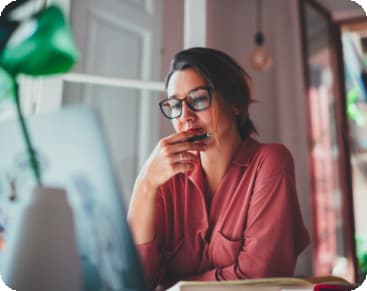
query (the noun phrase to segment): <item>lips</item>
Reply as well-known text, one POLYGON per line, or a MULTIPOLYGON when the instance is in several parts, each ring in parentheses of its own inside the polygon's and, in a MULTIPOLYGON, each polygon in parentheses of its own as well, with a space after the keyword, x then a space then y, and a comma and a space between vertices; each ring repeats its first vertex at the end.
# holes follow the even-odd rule
POLYGON ((204 129, 202 128, 188 128, 188 129, 184 131, 188 132, 192 132, 203 133, 204 131, 204 129))

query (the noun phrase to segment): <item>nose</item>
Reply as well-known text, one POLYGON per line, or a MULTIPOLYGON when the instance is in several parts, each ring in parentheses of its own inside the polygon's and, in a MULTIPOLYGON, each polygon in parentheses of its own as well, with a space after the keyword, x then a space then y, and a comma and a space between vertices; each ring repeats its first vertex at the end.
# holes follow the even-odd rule
POLYGON ((189 108, 189 107, 186 102, 187 101, 183 101, 182 104, 182 113, 180 117, 180 118, 182 121, 186 121, 195 119, 195 112, 189 108))

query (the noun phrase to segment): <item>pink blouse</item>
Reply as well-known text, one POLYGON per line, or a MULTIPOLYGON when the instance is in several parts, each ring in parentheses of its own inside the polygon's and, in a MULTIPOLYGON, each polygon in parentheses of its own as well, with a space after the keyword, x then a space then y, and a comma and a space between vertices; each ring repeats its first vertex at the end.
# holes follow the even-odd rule
POLYGON ((153 289, 159 284, 166 287, 180 280, 230 280, 282 276, 292 276, 298 255, 309 243, 308 233, 304 225, 297 198, 293 160, 291 154, 282 144, 261 144, 250 138, 243 142, 239 149, 211 200, 205 195, 205 181, 199 161, 191 173, 176 175, 161 187, 156 200, 155 238, 150 242, 137 246, 149 285, 153 289))

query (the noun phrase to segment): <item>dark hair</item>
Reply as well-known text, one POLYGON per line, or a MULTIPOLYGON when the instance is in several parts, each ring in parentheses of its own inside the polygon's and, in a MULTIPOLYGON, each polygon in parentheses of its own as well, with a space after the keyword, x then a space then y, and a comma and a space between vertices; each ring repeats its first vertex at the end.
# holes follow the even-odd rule
POLYGON ((250 77, 240 65, 229 56, 221 51, 209 48, 199 47, 179 51, 172 59, 165 81, 166 90, 172 74, 176 71, 191 68, 196 69, 206 80, 211 88, 216 92, 218 97, 228 105, 233 106, 239 110, 239 114, 237 118, 239 132, 242 139, 245 139, 253 133, 258 133, 253 123, 249 118, 248 110, 250 103, 255 102, 252 98, 252 81, 250 77))

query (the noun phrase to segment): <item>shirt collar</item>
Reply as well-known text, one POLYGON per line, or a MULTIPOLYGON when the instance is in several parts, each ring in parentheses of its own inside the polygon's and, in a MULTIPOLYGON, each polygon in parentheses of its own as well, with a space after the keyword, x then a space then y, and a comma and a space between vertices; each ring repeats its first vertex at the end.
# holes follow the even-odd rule
POLYGON ((199 152, 197 152, 197 155, 198 157, 193 169, 189 174, 188 172, 188 177, 200 190, 204 191, 204 186, 205 186, 203 182, 204 180, 204 175, 202 169, 199 152))
MULTIPOLYGON (((242 142, 233 159, 232 158, 232 163, 241 166, 247 166, 250 162, 252 158, 256 151, 260 148, 261 144, 257 141, 251 138, 248 138, 242 142)), ((199 188, 203 189, 204 185, 202 184, 203 178, 202 166, 201 165, 200 159, 199 157, 196 163, 195 162, 194 168, 188 175, 189 179, 195 183, 199 188)), ((196 154, 199 156, 199 153, 196 154)))
POLYGON ((257 141, 251 138, 247 138, 246 140, 242 141, 242 142, 231 163, 241 166, 247 166, 258 149, 260 148, 261 144, 257 141))

